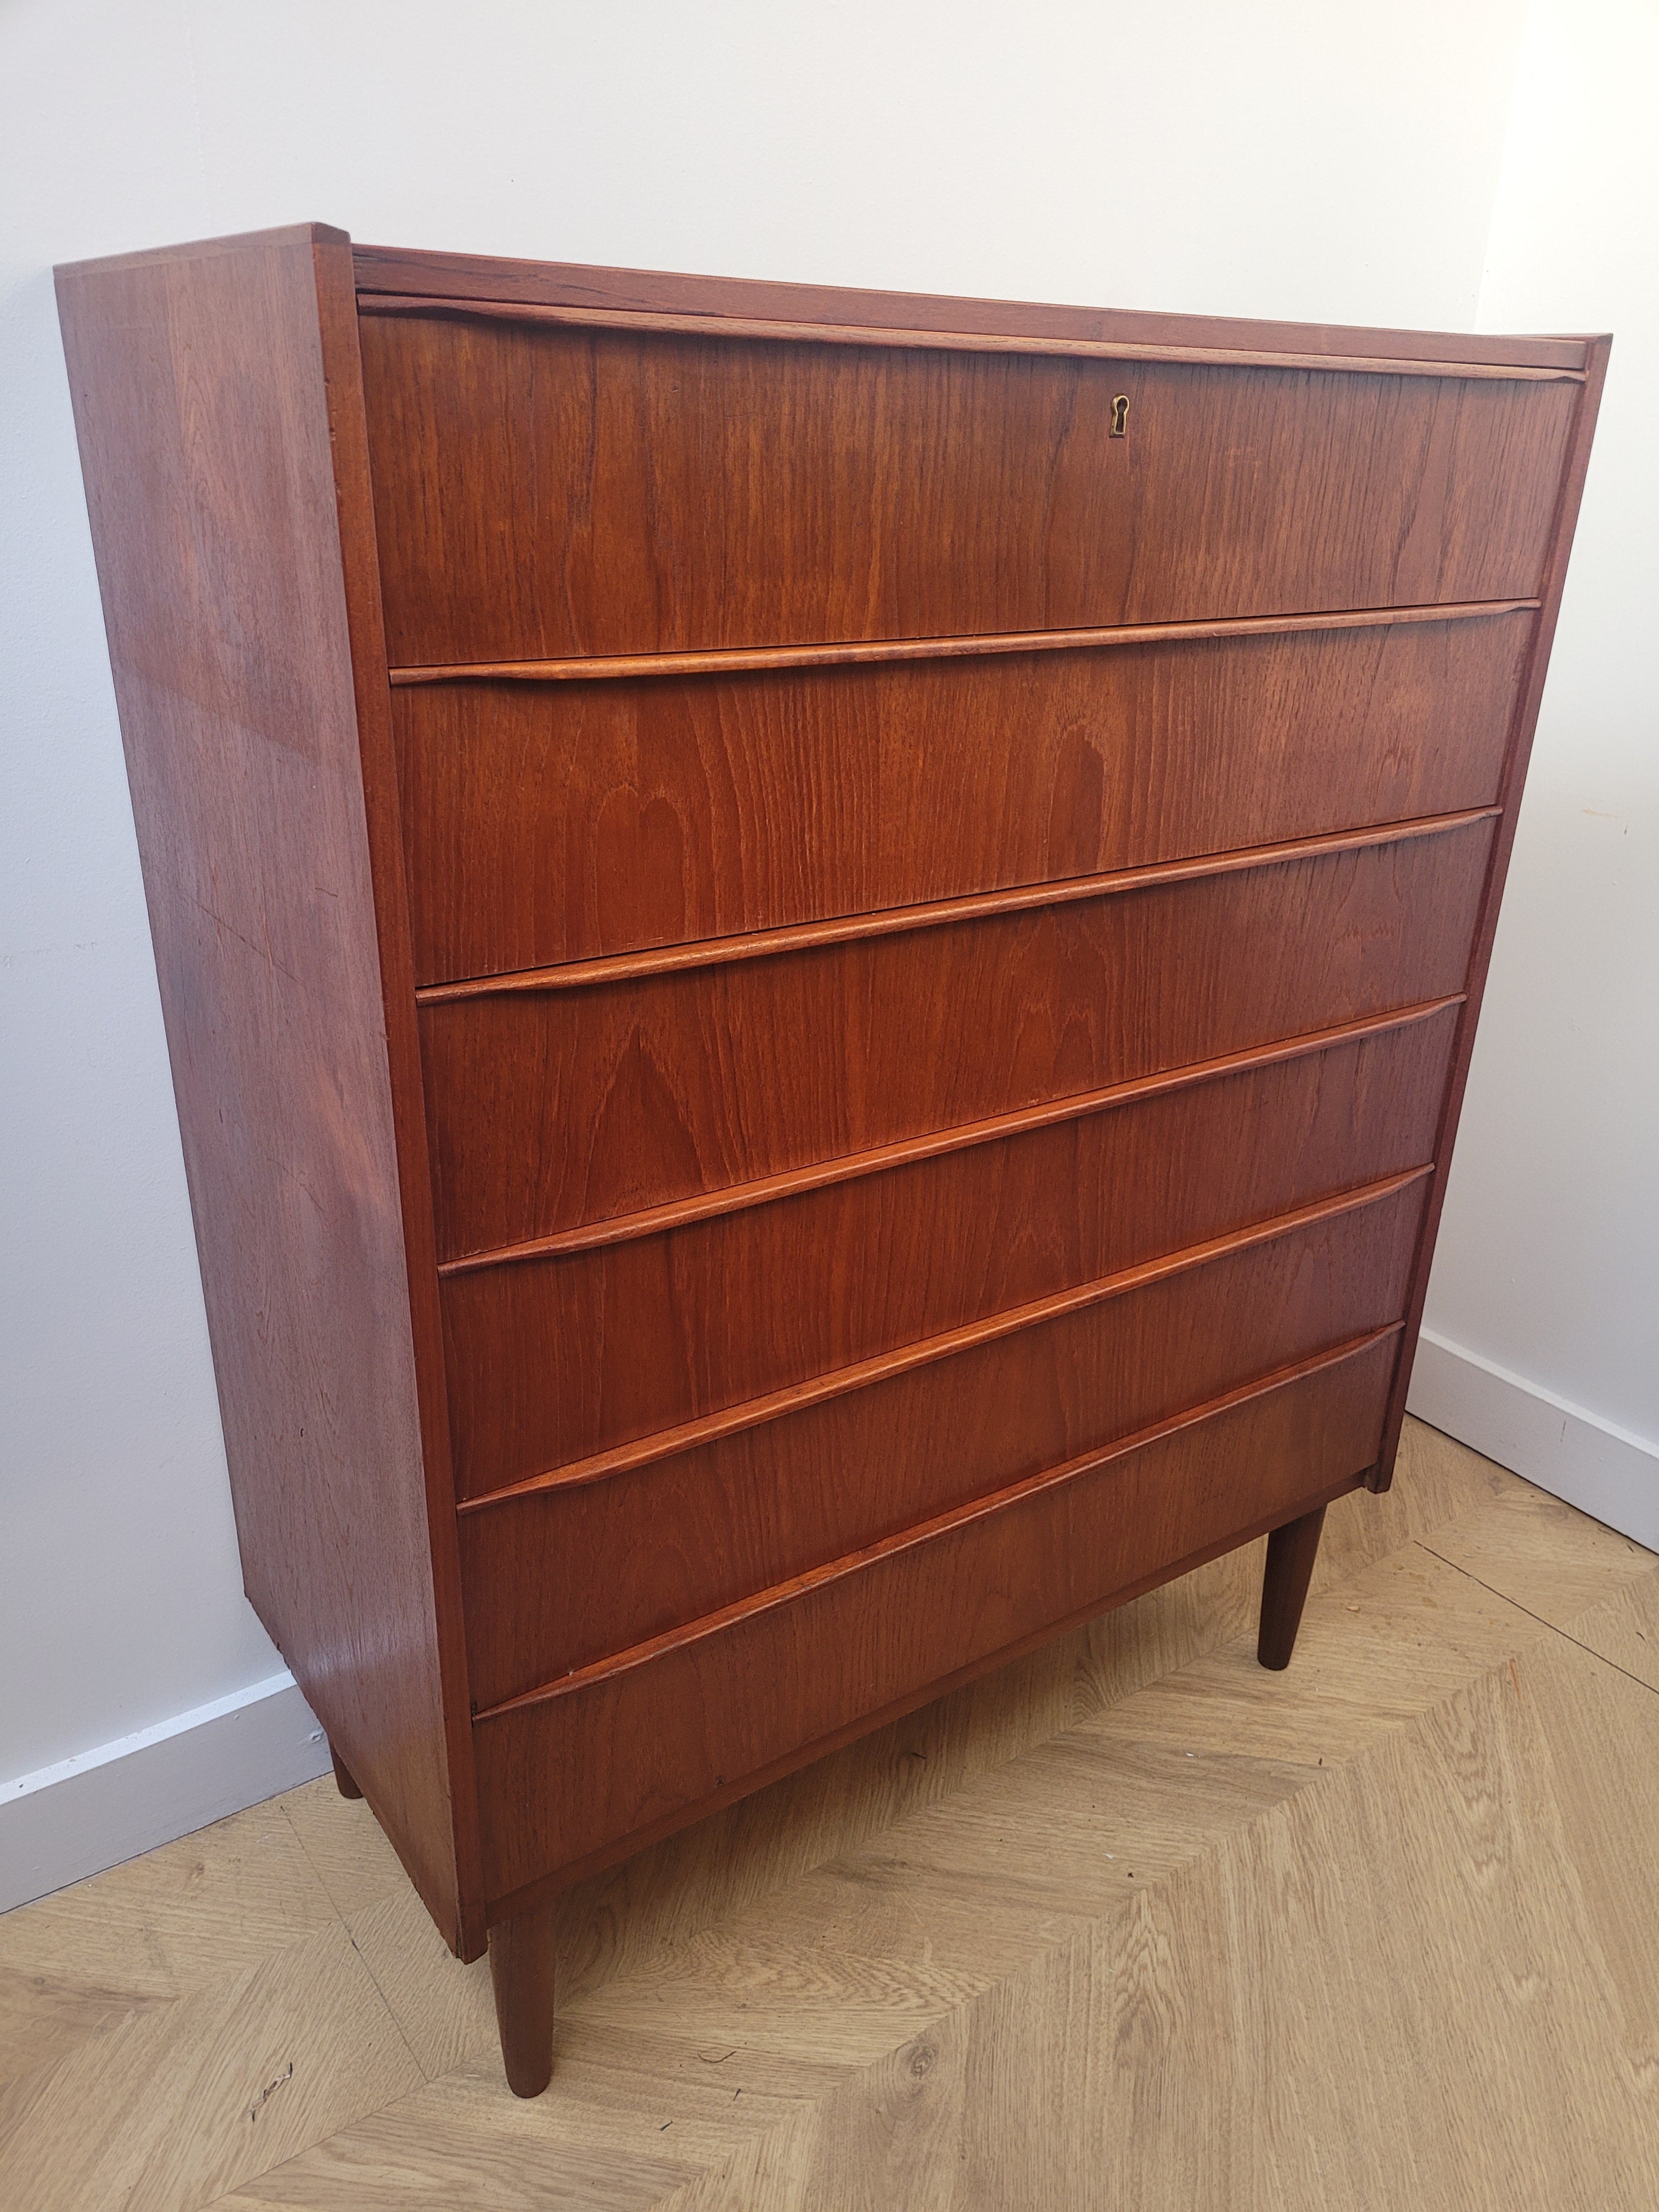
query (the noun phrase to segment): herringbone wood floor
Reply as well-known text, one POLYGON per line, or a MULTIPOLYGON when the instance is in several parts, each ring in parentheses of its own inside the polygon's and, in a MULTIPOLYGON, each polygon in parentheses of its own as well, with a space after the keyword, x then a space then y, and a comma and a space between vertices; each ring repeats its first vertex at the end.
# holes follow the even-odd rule
POLYGON ((508 2096, 495 2047, 486 1969, 449 1960, 368 1814, 320 1782, 0 1920, 0 2201, 9 2212, 167 2212, 662 2207, 662 2212, 1097 2212, 1650 2211, 1659 2191, 1659 1560, 1430 1431, 1412 1426, 1394 1492, 1334 1508, 1297 1657, 1287 1675, 1257 1669, 1252 1645, 1261 1547, 1215 1564, 617 1870, 569 1899, 563 1928, 564 1998, 553 2088, 533 2105, 508 2096))

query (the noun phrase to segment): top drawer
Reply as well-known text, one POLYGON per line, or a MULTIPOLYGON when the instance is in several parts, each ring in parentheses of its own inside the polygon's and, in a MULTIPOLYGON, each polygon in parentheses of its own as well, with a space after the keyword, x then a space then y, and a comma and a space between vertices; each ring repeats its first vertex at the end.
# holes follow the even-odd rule
POLYGON ((456 312, 390 313, 362 314, 363 363, 390 658, 394 667, 955 635, 1534 596, 1578 385, 1568 380, 1186 364, 571 327, 456 312), (1117 396, 1128 399, 1124 435, 1112 435, 1117 396))

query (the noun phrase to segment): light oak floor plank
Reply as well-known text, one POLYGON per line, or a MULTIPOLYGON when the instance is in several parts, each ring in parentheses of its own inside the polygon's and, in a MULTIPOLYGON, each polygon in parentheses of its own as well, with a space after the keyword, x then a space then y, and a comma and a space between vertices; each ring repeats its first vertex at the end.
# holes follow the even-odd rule
POLYGON ((287 1793, 273 1801, 338 1915, 349 1918, 409 1888, 408 1878, 365 1800, 344 1801, 331 1780, 325 1779, 287 1793))
POLYGON ((1271 1675, 1253 1662, 1259 1544, 1137 1602, 586 1885, 562 1908, 562 2011, 553 2087, 524 2105, 501 2081, 486 1971, 450 1960, 368 1812, 319 1783, 0 1922, 0 2200, 39 2212, 160 2204, 170 2212, 590 2206, 686 2212, 1131 2208, 1136 2212, 1391 2212, 1394 2206, 1645 2212, 1659 2197, 1659 1561, 1433 1431, 1409 1423, 1394 1491, 1333 1507, 1293 1666, 1271 1675))
POLYGON ((0 2083, 56 2062, 83 2038, 131 2013, 151 2011, 213 1984, 230 1980, 284 1945, 303 1942, 337 1925, 335 1909, 276 1802, 255 1808, 22 1909, 0 1916, 0 2083))
POLYGON ((1659 1692, 1659 1578, 1650 1577, 1601 1601, 1567 1623, 1565 1633, 1647 1686, 1659 1692))
POLYGON ((499 2057, 492 2051, 223 2199, 218 2211, 376 2212, 384 2206, 480 2207, 483 2212, 530 2212, 530 2208, 590 2206, 620 2212, 656 2205, 686 2180, 720 2172, 822 2103, 842 2077, 769 2055, 635 2030, 620 2035, 578 2020, 562 2032, 558 2067, 563 2095, 526 2103, 512 2099, 501 2082, 499 2057))
POLYGON ((1560 1500, 1522 1483, 1510 1483, 1498 1495, 1449 1519, 1420 1540, 1425 1548, 1550 1625, 1570 1632, 1576 1617, 1626 1591, 1652 1557, 1632 1539, 1597 1523, 1560 1500))
POLYGON ((421 2081, 416 2062, 338 1923, 307 1939, 273 1949, 250 1968, 170 2002, 106 2021, 48 2067, 21 2076, 0 2093, 0 2203, 40 2212, 119 2206, 132 2212, 186 2212, 381 2107, 421 2081))

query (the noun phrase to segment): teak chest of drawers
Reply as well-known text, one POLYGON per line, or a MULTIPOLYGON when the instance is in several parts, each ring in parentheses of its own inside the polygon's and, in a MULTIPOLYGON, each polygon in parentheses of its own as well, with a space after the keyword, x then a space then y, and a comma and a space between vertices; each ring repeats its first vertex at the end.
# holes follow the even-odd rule
POLYGON ((61 310, 193 1200, 247 1590, 453 1948, 492 1956, 510 2081, 532 2094, 551 2064, 547 1902, 560 1887, 1074 1622, 1270 1529, 1261 1656, 1286 1662, 1327 1501, 1389 1478, 1453 1132, 1608 342, 1443 337, 866 294, 367 249, 312 226, 64 270, 61 310))

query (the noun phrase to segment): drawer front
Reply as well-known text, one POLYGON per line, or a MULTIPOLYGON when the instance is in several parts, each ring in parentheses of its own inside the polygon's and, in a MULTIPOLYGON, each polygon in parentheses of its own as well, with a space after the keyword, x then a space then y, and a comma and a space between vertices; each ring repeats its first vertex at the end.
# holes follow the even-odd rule
POLYGON ((362 357, 388 642, 394 665, 947 635, 1535 596, 1577 385, 841 345, 528 325, 478 315, 382 316, 362 317, 362 357), (1117 396, 1129 399, 1125 436, 1111 435, 1117 396))
POLYGON ((623 1668, 576 1679, 547 1697, 479 1720, 475 1729, 486 1886, 495 1899, 585 1861, 617 1858, 714 1801, 805 1760, 882 1716, 921 1702, 939 1686, 1249 1533, 1286 1518, 1358 1475, 1375 1460, 1398 1345, 1395 1334, 1089 1468, 998 1499, 764 1604, 671 1639, 623 1668))
POLYGON ((1072 1294, 1058 1311, 1027 1309, 998 1317, 991 1336, 929 1341, 872 1372, 852 1368, 824 1380, 836 1395, 800 1401, 709 1442, 665 1453, 596 1480, 568 1481, 489 1502, 461 1517, 462 1568, 472 1698, 485 1708, 765 1590, 973 1500, 1103 1449, 1115 1441, 1401 1318, 1428 1182, 1422 1174, 1285 1226, 1271 1224, 1217 1254, 1191 1255, 1072 1294))
POLYGON ((1455 829, 1034 909, 578 989, 510 991, 427 1003, 421 1012, 440 1256, 498 1247, 1459 992, 1493 826, 1486 817, 1455 829))
POLYGON ((1310 1051, 1164 1089, 1036 1128, 617 1243, 452 1275, 441 1286, 454 1466, 459 1493, 474 1497, 1072 1288, 1430 1160, 1459 1008, 1455 1002, 1435 1013, 1310 1051))
POLYGON ((851 915, 1490 805, 1534 618, 1525 611, 1474 619, 879 665, 593 682, 421 684, 392 693, 417 981, 430 983, 851 915))

